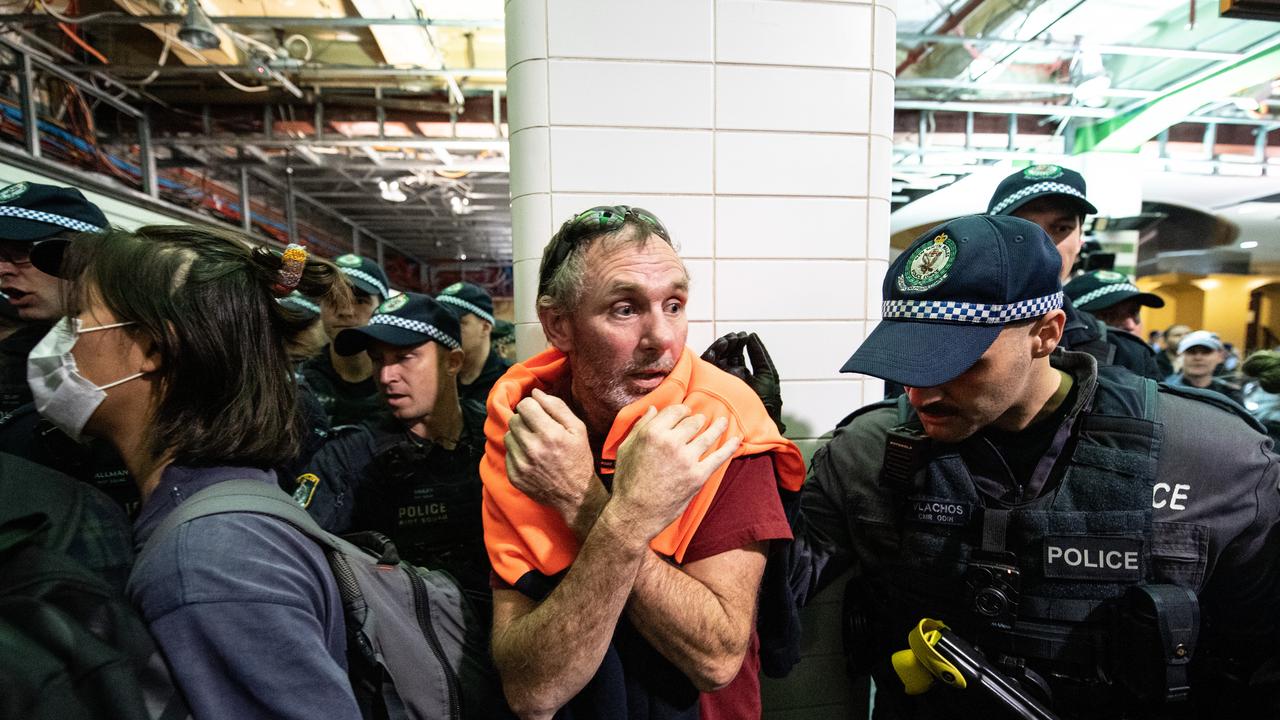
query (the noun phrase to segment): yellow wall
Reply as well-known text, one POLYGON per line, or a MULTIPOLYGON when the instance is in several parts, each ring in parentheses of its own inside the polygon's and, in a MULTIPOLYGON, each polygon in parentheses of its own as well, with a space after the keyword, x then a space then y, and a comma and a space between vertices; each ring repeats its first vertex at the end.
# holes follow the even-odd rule
MULTIPOLYGON (((1163 330, 1174 324, 1184 324, 1194 329, 1205 329, 1218 333, 1224 342, 1230 342, 1242 351, 1246 344, 1246 330, 1250 321, 1249 310, 1250 296, 1253 290, 1280 280, 1277 276, 1215 274, 1207 275, 1164 274, 1139 278, 1136 283, 1143 291, 1158 293, 1166 302, 1166 306, 1160 309, 1144 308, 1142 317, 1145 331, 1163 330)), ((1277 313, 1266 313, 1263 318, 1264 322, 1280 323, 1277 313)), ((1273 332, 1280 336, 1280 327, 1272 327, 1273 332)))

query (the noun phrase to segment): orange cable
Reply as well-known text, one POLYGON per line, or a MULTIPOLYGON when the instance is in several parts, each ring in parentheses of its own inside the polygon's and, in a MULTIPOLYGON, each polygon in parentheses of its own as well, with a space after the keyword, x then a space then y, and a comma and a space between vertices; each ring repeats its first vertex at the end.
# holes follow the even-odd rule
POLYGON ((67 24, 59 22, 58 26, 69 38, 83 49, 104 64, 110 64, 108 59, 104 55, 94 48, 73 32, 73 31, 67 24))

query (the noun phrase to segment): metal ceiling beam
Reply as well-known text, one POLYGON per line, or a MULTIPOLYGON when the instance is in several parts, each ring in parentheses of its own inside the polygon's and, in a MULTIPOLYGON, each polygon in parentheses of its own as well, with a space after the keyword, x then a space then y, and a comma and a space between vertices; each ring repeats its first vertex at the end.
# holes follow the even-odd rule
MULTIPOLYGON (((413 79, 436 78, 458 78, 506 80, 505 70, 493 68, 454 68, 444 69, 421 66, 406 67, 381 65, 373 66, 324 65, 301 65, 294 67, 283 66, 272 68, 293 77, 297 82, 309 82, 330 79, 363 78, 413 79)), ((160 77, 189 76, 215 76, 220 72, 232 74, 253 74, 245 65, 175 65, 120 64, 108 66, 115 75, 148 75, 154 72, 160 77)), ((102 66, 80 65, 63 65, 68 72, 81 74, 102 71, 102 66)))
POLYGON ((185 145, 194 147, 211 146, 244 146, 251 145, 261 148, 290 149, 303 145, 313 147, 327 147, 382 148, 391 147, 428 150, 442 147, 450 151, 507 151, 508 140, 458 139, 443 139, 363 136, 357 137, 336 137, 319 142, 311 141, 305 138, 270 137, 263 135, 224 135, 181 137, 164 136, 152 138, 156 145, 185 145))
POLYGON ((895 110, 916 110, 954 112, 969 112, 1005 115, 1034 115, 1060 117, 1112 118, 1116 115, 1116 111, 1104 108, 1091 108, 1076 106, 1067 106, 974 102, 898 100, 894 103, 895 110))
MULTIPOLYGON (((934 78, 900 78, 895 80, 895 89, 956 89, 989 92, 1034 93, 1061 95, 1072 95, 1076 88, 1070 84, 1044 83, 1020 83, 978 82, 962 79, 934 78)), ((1107 96, 1140 99, 1148 99, 1157 95, 1156 91, 1131 89, 1111 88, 1099 94, 1107 96)))
POLYGON ((912 45, 918 43, 929 43, 949 45, 973 45, 977 46, 1006 45, 1026 49, 1051 51, 1072 54, 1084 49, 1106 55, 1121 55, 1155 57, 1163 59, 1180 59, 1202 61, 1237 61, 1246 56, 1241 53, 1221 52, 1172 48, 1087 43, 1080 45, 1053 42, 1048 40, 1022 40, 992 37, 970 37, 951 35, 912 33, 899 33, 897 39, 898 45, 912 45))
MULTIPOLYGON (((233 16, 214 16, 207 18, 215 24, 265 28, 302 27, 346 29, 391 26, 406 26, 475 29, 504 27, 504 19, 443 19, 425 18, 350 17, 270 16, 233 16)), ((134 15, 122 12, 107 11, 69 19, 72 24, 83 25, 138 26, 144 23, 181 24, 186 18, 182 15, 134 15)), ((60 18, 48 14, 21 13, 17 14, 0 14, 0 23, 22 25, 47 25, 62 22, 60 18)))

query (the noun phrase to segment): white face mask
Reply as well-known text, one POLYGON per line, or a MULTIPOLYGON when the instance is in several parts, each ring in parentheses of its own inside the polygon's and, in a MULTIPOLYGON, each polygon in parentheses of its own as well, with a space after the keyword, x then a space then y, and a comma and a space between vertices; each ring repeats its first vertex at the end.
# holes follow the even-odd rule
POLYGON ((79 373, 71 351, 80 334, 137 324, 133 322, 114 323, 88 328, 81 328, 79 319, 64 318, 56 323, 30 353, 28 359, 28 382, 32 390, 36 409, 42 416, 77 442, 84 442, 83 430, 88 420, 106 398, 106 390, 145 374, 140 372, 102 386, 96 386, 79 373))

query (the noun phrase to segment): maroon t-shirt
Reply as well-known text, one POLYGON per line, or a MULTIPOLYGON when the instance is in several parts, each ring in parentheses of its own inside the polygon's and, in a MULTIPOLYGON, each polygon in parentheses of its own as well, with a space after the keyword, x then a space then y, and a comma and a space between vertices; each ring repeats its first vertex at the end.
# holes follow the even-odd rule
MULTIPOLYGON (((687 549, 684 561, 688 563, 761 541, 793 538, 778 495, 776 475, 771 455, 757 455, 735 459, 730 465, 712 504, 687 549)), ((761 717, 759 640, 753 621, 749 647, 739 673, 729 685, 715 692, 703 693, 700 698, 700 715, 703 720, 741 720, 761 717)))
MULTIPOLYGON (((793 537, 779 498, 776 475, 771 454, 738 457, 731 461, 707 512, 686 549, 684 563, 690 563, 759 542, 774 540, 789 540, 793 537)), ((736 720, 761 717, 759 670, 759 641, 753 621, 749 647, 740 671, 731 684, 717 691, 700 696, 700 713, 702 720, 736 720)), ((495 573, 490 573, 494 589, 513 589, 495 573)))

